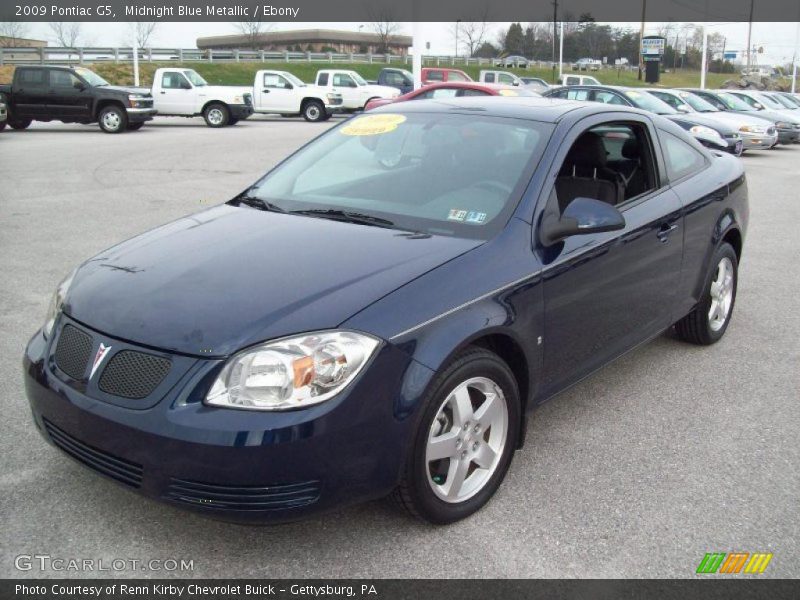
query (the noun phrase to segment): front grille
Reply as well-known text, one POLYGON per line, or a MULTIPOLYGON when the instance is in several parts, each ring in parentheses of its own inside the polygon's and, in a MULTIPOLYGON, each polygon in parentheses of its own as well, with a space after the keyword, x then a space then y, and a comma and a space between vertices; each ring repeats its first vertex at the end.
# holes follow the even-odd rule
POLYGON ((92 337, 71 325, 65 325, 61 332, 55 353, 55 364, 60 370, 73 379, 80 380, 84 378, 86 367, 90 359, 92 347, 92 337))
POLYGON ((131 399, 140 399, 150 395, 169 373, 171 363, 168 359, 149 354, 127 350, 123 350, 114 355, 102 373, 98 385, 99 389, 108 394, 131 399))
POLYGON ((54 444, 75 459, 98 472, 131 487, 137 488, 141 486, 143 468, 141 465, 122 459, 108 453, 92 447, 71 436, 47 420, 43 419, 45 428, 50 438, 54 444))
POLYGON ((210 484, 173 478, 165 495, 167 499, 194 506, 235 511, 271 511, 301 507, 316 502, 320 494, 320 481, 311 481, 302 483, 264 486, 235 486, 210 484))

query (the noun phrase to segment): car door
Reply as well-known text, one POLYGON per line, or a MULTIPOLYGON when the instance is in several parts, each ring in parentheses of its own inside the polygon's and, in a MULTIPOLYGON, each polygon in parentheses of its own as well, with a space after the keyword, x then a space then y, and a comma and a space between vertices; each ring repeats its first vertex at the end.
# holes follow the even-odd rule
POLYGON ((361 97, 361 93, 354 79, 348 73, 334 73, 332 80, 335 89, 342 94, 343 100, 343 105, 350 108, 360 108, 364 103, 361 97))
POLYGON ((50 114, 63 119, 74 120, 89 119, 91 115, 92 101, 91 95, 87 93, 88 86, 79 78, 71 72, 61 69, 50 69, 49 74, 49 80, 48 105, 50 114))
POLYGON ((259 101, 257 105, 260 109, 265 109, 278 112, 291 112, 300 110, 299 103, 296 107, 294 101, 295 95, 291 83, 284 77, 276 73, 264 73, 259 91, 259 101))
POLYGON ((645 116, 622 113, 606 113, 585 119, 567 133, 551 168, 549 188, 543 190, 548 205, 557 202, 556 183, 572 145, 585 133, 608 137, 602 141, 609 152, 632 156, 621 136, 628 130, 636 141, 647 183, 637 195, 623 198, 616 206, 625 219, 625 229, 603 233, 573 236, 546 248, 537 238, 537 251, 543 264, 545 308, 544 365, 541 391, 545 397, 558 392, 637 344, 659 333, 672 323, 676 290, 680 281, 683 245, 682 236, 682 209, 678 196, 667 186, 658 139, 651 121, 645 116))
POLYGON ((161 74, 160 89, 156 99, 158 112, 162 114, 173 115, 191 115, 195 114, 195 91, 193 87, 186 77, 182 73, 175 71, 168 71, 161 74))
POLYGON ((49 99, 48 95, 49 81, 48 69, 36 68, 28 69, 20 68, 14 80, 13 95, 13 106, 12 113, 14 117, 29 118, 36 118, 46 115, 48 110, 47 105, 49 99))

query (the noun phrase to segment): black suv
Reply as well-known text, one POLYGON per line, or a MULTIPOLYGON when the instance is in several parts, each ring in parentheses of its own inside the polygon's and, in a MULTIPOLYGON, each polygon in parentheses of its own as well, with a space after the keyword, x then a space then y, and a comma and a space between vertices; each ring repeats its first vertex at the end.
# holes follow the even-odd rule
POLYGON ((118 133, 128 130, 138 130, 156 114, 151 93, 146 89, 112 86, 101 77, 88 69, 80 67, 23 66, 15 69, 12 85, 0 85, 0 101, 4 96, 8 109, 8 125, 14 129, 25 129, 34 121, 61 121, 65 123, 98 123, 101 129, 108 133, 118 133))

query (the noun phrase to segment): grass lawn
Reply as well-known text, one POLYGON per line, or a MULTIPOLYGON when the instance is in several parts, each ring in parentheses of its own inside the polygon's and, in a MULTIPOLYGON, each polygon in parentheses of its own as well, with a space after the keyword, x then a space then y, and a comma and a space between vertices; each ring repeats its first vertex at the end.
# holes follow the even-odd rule
MULTIPOLYGON (((366 80, 376 80, 379 72, 386 65, 382 63, 365 64, 361 63, 281 62, 264 63, 258 62, 227 63, 188 62, 182 65, 194 69, 199 73, 211 84, 248 86, 253 84, 255 72, 261 69, 287 70, 309 83, 314 81, 318 69, 337 68, 357 70, 366 80)), ((113 84, 122 85, 133 85, 132 65, 123 63, 117 64, 109 62, 90 65, 90 68, 113 84)), ((644 81, 638 81, 636 72, 611 70, 604 70, 590 73, 604 84, 630 86, 646 85, 644 81)), ((662 74, 660 85, 664 87, 700 87, 700 71, 679 71, 662 74)), ((176 63, 157 63, 141 62, 140 67, 141 85, 151 87, 154 70, 162 66, 176 66, 176 63)), ((530 68, 532 69, 507 69, 520 75, 541 77, 548 81, 552 81, 552 71, 545 69, 530 68)), ((724 81, 736 77, 731 74, 708 73, 706 83, 708 88, 718 88, 724 81)), ((13 66, 0 67, 0 83, 9 83, 13 72, 13 66)), ((480 67, 476 66, 460 67, 477 80, 480 67)))

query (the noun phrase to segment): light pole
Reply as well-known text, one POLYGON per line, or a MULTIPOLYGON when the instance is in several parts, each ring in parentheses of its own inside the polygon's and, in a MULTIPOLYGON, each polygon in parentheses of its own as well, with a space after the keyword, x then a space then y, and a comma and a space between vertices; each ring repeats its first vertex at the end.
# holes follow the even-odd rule
POLYGON ((457 59, 458 55, 458 42, 459 32, 461 20, 457 19, 456 23, 455 34, 455 51, 454 55, 457 59))

